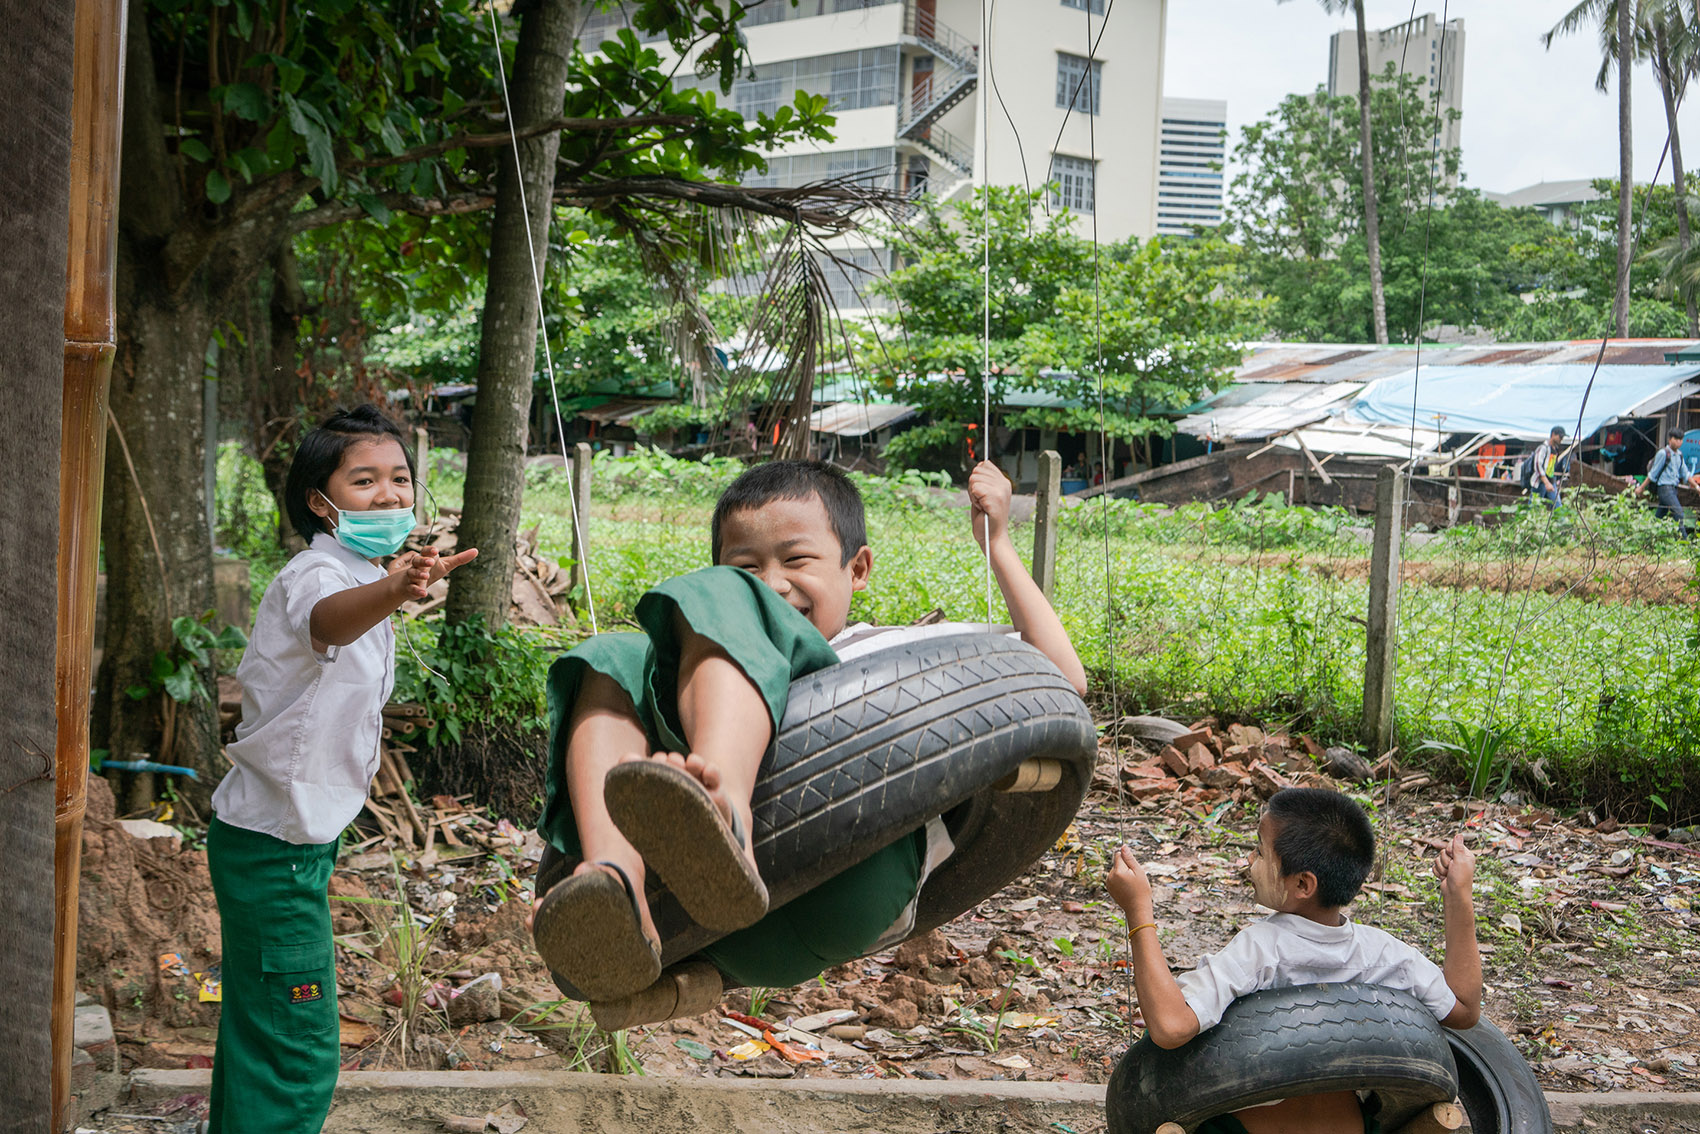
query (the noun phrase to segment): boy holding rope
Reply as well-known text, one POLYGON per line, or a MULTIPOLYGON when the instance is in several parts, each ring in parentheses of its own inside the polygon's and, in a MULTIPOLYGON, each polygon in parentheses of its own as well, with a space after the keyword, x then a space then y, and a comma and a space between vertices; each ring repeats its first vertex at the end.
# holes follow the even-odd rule
MULTIPOLYGON (((802 675, 910 638, 984 629, 982 623, 906 628, 848 625, 852 594, 866 588, 873 563, 860 493, 842 470, 820 461, 774 461, 745 471, 719 498, 712 523, 713 566, 664 582, 645 595, 634 612, 645 634, 599 634, 554 663, 549 677, 551 737, 546 803, 538 829, 558 851, 582 860, 572 874, 538 897, 533 931, 542 959, 594 1002, 609 1002, 642 991, 660 976, 660 949, 643 888, 647 869, 656 869, 694 922, 727 935, 703 952, 721 971, 747 986, 787 987, 864 953, 913 924, 913 903, 928 872, 950 852, 941 824, 915 832, 772 912, 753 858, 751 798, 761 762, 783 713, 790 683, 802 675)), ((969 478, 972 532, 988 556, 1017 633, 1048 656, 1082 694, 1086 678, 1067 633, 1019 559, 1008 534, 1010 482, 994 464, 982 461, 969 478)))

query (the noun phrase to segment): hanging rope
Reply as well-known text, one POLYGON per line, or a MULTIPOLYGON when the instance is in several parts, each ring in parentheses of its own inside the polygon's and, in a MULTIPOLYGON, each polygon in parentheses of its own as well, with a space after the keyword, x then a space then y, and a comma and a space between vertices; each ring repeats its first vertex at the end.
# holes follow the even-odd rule
MULTIPOLYGON (((556 376, 546 327, 543 296, 517 137, 517 132, 505 71, 496 6, 492 4, 489 10, 492 46, 496 57, 504 110, 507 119, 528 249, 528 260, 534 285, 538 325, 537 329, 542 338, 546 374, 549 384, 558 441, 565 466, 570 470, 571 462, 567 449, 556 376)), ((568 475, 567 480, 573 531, 583 560, 579 565, 584 581, 585 595, 593 634, 599 633, 588 561, 588 547, 572 477, 568 475)))

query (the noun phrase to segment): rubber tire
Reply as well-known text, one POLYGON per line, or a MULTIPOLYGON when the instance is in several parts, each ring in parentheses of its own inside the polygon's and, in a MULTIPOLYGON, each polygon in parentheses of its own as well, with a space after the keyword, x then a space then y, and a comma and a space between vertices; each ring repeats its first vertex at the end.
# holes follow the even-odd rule
MULTIPOLYGON (((763 762, 753 797, 755 856, 773 906, 782 905, 942 814, 957 851, 928 879, 918 900, 916 934, 948 921, 1004 888, 1050 848, 1074 820, 1089 784, 1097 752, 1096 730, 1082 699, 1046 656, 1020 640, 991 633, 941 636, 892 647, 805 676, 792 684, 778 735, 763 762), (1062 763, 1061 782, 1045 792, 1003 793, 992 786, 1035 756, 1062 763)), ((696 925, 652 875, 646 887, 667 966, 683 959, 721 936, 696 925)), ((548 848, 538 871, 539 893, 578 864, 548 848)), ((577 992, 556 978, 569 997, 577 992)))
POLYGON ((1544 1094, 1531 1068, 1516 1047, 1495 1025, 1485 1019, 1466 1031, 1447 1030, 1446 1034, 1458 1072, 1459 1096, 1474 1134, 1551 1134, 1554 1127, 1544 1094))
POLYGON ((1218 1025, 1175 1050, 1161 1049, 1146 1036, 1128 1050, 1112 1074, 1106 1097, 1108 1134, 1151 1134, 1164 1122, 1177 1122, 1190 1132, 1207 1118, 1273 1100, 1331 1091, 1373 1089, 1382 1102, 1377 1117, 1384 1130, 1396 1130, 1425 1106, 1454 1099, 1457 1074, 1447 1040, 1432 1012, 1407 993, 1362 983, 1300 985, 1262 991, 1232 1002, 1218 1025))

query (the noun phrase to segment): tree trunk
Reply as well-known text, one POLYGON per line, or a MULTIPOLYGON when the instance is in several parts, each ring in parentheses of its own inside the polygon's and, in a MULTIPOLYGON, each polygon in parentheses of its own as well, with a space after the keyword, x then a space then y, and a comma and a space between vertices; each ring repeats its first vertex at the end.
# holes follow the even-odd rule
MULTIPOLYGON (((454 575, 446 617, 461 623, 481 614, 491 630, 503 624, 511 601, 514 553, 523 490, 524 442, 532 391, 538 316, 535 282, 544 269, 559 135, 552 131, 519 143, 520 165, 516 170, 511 150, 504 150, 498 180, 476 382, 478 389, 465 484, 460 547, 478 547, 480 556, 454 575)), ((522 15, 509 96, 514 129, 522 130, 561 114, 578 7, 577 0, 540 0, 522 15)))
MULTIPOLYGON (((1686 197, 1685 174, 1681 150, 1676 100, 1680 74, 1685 70, 1683 63, 1672 58, 1667 24, 1661 19, 1655 26, 1656 69, 1666 115, 1673 168, 1673 185, 1681 262, 1686 270, 1687 254, 1691 245, 1691 229, 1686 197)), ((1690 338, 1700 338, 1700 319, 1693 285, 1685 281, 1678 284, 1685 304, 1690 338)))
POLYGON ((7 440, 0 455, 0 595, 6 614, 0 625, 0 679, 7 700, 6 743, 0 746, 0 860, 7 864, 8 882, 0 891, 0 999, 7 1007, 0 1029, 0 1128, 6 1134, 54 1130, 51 1012, 54 976, 55 810, 55 674, 60 470, 72 126, 73 6, 49 4, 15 9, 9 33, 0 44, 0 101, 8 110, 0 132, 0 165, 7 185, 6 257, 0 265, 0 327, 6 347, 5 373, 7 440))
MULTIPOLYGON (((205 354, 217 317, 254 269, 252 251, 215 243, 197 219, 185 217, 175 165, 167 153, 144 1, 131 0, 126 54, 117 284, 118 338, 109 405, 119 427, 107 448, 102 536, 107 578, 105 653, 92 704, 94 742, 117 760, 144 757, 196 769, 202 780, 178 782, 178 790, 203 817, 220 773, 215 702, 206 698, 178 706, 157 693, 138 699, 127 696, 132 686, 148 685, 155 653, 177 654, 169 621, 177 615, 198 616, 212 606, 211 539, 206 520, 203 391, 205 354)), ((154 787, 151 776, 117 773, 121 809, 151 803, 154 787)))
POLYGON ((1639 0, 1617 0, 1620 165, 1619 179, 1617 272, 1613 311, 1615 336, 1627 338, 1632 251, 1633 155, 1632 148, 1632 69, 1634 50, 1634 19, 1639 0))
MULTIPOLYGON (((1365 232, 1372 298, 1374 334, 1377 344, 1385 344, 1389 342, 1379 240, 1379 224, 1375 182, 1369 63, 1367 56, 1367 32, 1363 0, 1354 0, 1357 36, 1360 118, 1360 146, 1361 150, 1365 232)), ((1419 336, 1422 330, 1419 326, 1414 332, 1419 336)))
MULTIPOLYGON (((96 694, 96 725, 113 760, 149 759, 196 769, 202 782, 176 785, 203 817, 221 769, 215 764, 218 748, 215 702, 203 699, 169 706, 162 692, 135 700, 126 690, 147 683, 156 651, 179 657, 170 623, 176 615, 198 616, 212 606, 211 534, 207 528, 203 455, 206 443, 203 408, 204 356, 215 323, 205 273, 176 295, 168 294, 137 249, 121 233, 118 281, 119 338, 110 403, 120 431, 107 448, 105 505, 101 529, 106 558, 106 648, 96 694)), ((151 802, 155 789, 150 776, 117 772, 120 811, 139 809, 151 802)))

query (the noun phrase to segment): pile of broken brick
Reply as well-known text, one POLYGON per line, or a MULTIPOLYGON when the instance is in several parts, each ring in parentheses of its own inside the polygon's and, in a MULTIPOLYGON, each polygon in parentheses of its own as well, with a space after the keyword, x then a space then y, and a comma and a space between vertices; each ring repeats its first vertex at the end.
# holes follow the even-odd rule
MULTIPOLYGON (((1427 774, 1401 770, 1390 751, 1372 764, 1345 747, 1324 747, 1308 736, 1294 737, 1237 722, 1222 726, 1212 717, 1185 726, 1165 721, 1153 728, 1157 718, 1124 718, 1115 732, 1128 740, 1128 748, 1119 761, 1119 791, 1144 807, 1155 807, 1170 801, 1195 806, 1262 800, 1289 786, 1340 789, 1342 782, 1374 784, 1388 799, 1433 782, 1427 774)), ((1113 792, 1118 785, 1113 780, 1107 785, 1113 792)))

